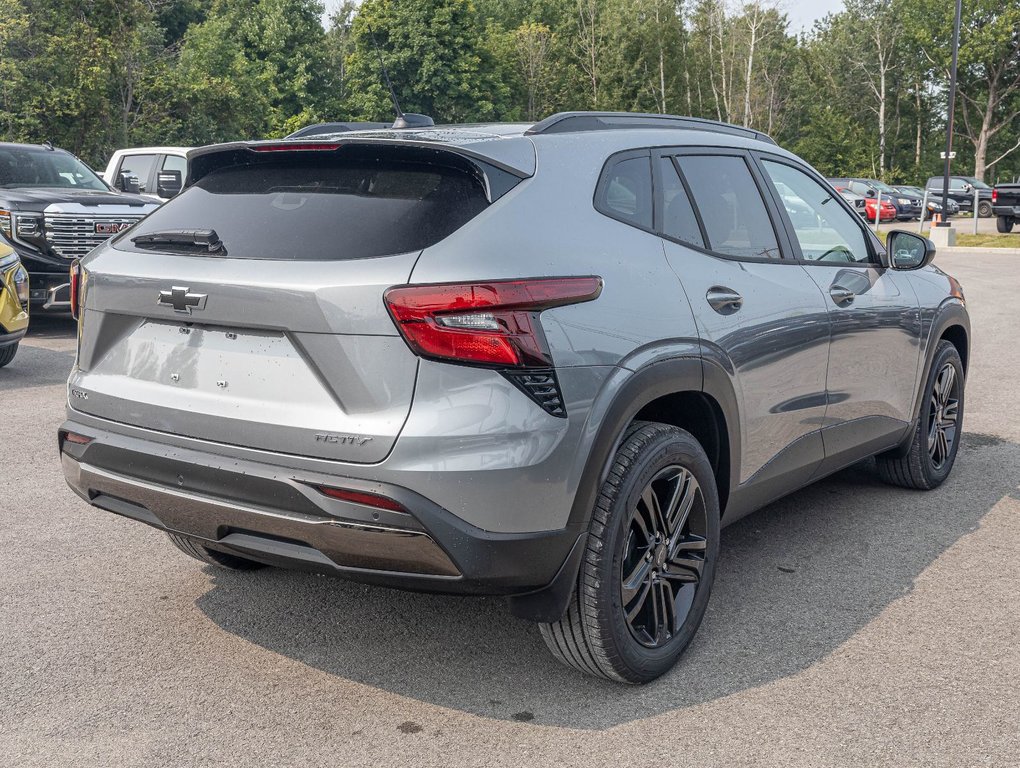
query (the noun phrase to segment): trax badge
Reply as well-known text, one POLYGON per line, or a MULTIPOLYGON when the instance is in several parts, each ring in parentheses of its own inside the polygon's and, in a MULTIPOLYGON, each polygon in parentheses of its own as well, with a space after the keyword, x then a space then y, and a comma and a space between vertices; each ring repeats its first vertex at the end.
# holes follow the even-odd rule
POLYGON ((171 306, 177 312, 191 314, 192 310, 204 310, 207 299, 207 294, 193 294, 188 287, 173 286, 169 291, 164 290, 159 292, 157 302, 161 305, 171 306))
POLYGON ((374 438, 354 435, 342 435, 322 433, 317 433, 315 437, 316 442, 345 445, 355 445, 359 447, 363 446, 374 438))

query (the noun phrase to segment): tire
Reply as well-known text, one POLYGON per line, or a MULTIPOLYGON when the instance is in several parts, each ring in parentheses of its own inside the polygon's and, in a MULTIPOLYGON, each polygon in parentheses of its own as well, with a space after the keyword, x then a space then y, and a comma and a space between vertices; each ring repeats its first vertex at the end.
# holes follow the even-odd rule
POLYGON ((210 549, 202 545, 196 539, 178 534, 167 532, 168 536, 173 544, 180 550, 191 557, 204 563, 236 571, 249 571, 264 568, 265 564, 244 558, 210 549))
POLYGON ((991 203, 988 201, 980 201, 978 205, 978 216, 981 218, 987 218, 993 216, 993 209, 991 203))
POLYGON ((1013 229, 1015 222, 1015 218, 1008 216, 997 216, 996 226, 998 233, 1010 233, 1013 229))
POLYGON ((948 341, 942 340, 938 345, 925 385, 924 393, 908 451, 903 455, 887 454, 876 457, 878 470, 882 479, 893 485, 919 490, 934 489, 943 483, 952 470, 958 450, 963 426, 965 381, 962 361, 956 347, 948 341), (932 427, 937 419, 942 424, 952 423, 952 429, 937 430, 932 427), (945 376, 951 376, 953 380, 943 399, 938 392, 945 389, 945 376), (938 433, 945 435, 944 442, 939 439, 938 433), (945 372, 951 368, 951 375, 945 372))
POLYGON ((20 343, 16 343, 4 347, 0 347, 0 369, 12 362, 15 357, 20 343))
POLYGON ((554 657, 581 672, 619 682, 637 684, 649 682, 670 670, 693 638, 703 618, 710 596, 719 548, 719 503, 714 473, 703 448, 691 434, 679 428, 659 423, 638 422, 626 433, 596 502, 580 572, 566 613, 556 622, 540 625, 540 633, 554 657), (677 511, 671 526, 659 515, 660 538, 651 537, 652 520, 656 519, 654 500, 660 497, 671 501, 666 512, 677 511), (629 589, 624 582, 625 575, 631 576, 629 589), (658 621, 660 614, 670 620, 658 621))

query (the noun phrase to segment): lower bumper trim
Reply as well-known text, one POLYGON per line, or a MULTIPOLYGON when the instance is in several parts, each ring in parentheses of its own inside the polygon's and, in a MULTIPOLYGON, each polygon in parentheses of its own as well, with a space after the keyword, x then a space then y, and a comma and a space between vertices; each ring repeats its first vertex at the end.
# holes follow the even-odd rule
POLYGON ((59 444, 64 474, 71 489, 94 506, 163 530, 199 539, 204 546, 277 566, 321 572, 354 580, 419 591, 514 596, 545 592, 557 579, 581 535, 574 528, 520 533, 500 533, 481 530, 413 491, 397 485, 288 469, 261 463, 238 460, 100 429, 70 420, 59 428, 59 444), (314 489, 319 485, 338 485, 395 499, 407 513, 388 512, 325 496, 314 489), (66 439, 69 431, 89 438, 86 444, 66 439))

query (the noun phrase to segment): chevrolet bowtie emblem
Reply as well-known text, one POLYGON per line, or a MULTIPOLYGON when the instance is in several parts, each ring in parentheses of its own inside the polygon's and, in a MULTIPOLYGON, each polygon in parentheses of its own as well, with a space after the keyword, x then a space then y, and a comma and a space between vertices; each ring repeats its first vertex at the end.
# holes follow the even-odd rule
POLYGON ((173 286, 169 291, 163 290, 159 292, 157 304, 173 307, 175 312, 191 314, 193 310, 204 310, 207 299, 207 294, 199 294, 191 293, 188 287, 173 286))

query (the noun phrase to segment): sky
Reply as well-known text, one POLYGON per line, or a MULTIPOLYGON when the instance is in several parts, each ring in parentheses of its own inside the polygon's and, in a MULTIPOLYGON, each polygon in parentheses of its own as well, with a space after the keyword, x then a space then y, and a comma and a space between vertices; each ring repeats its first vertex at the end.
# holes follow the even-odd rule
MULTIPOLYGON (((839 10, 843 4, 842 0, 781 0, 779 5, 787 14, 790 20, 790 31, 795 34, 810 30, 815 20, 822 19, 827 13, 839 10)), ((342 0, 324 0, 326 11, 323 20, 328 20, 329 14, 341 4, 342 0)))
POLYGON ((823 18, 826 14, 840 10, 843 5, 842 0, 815 0, 808 2, 801 0, 788 0, 780 6, 787 14, 790 21, 790 32, 797 33, 804 31, 809 31, 816 20, 823 18))

